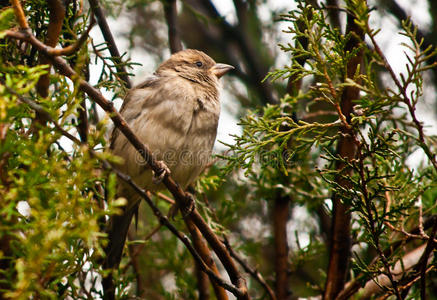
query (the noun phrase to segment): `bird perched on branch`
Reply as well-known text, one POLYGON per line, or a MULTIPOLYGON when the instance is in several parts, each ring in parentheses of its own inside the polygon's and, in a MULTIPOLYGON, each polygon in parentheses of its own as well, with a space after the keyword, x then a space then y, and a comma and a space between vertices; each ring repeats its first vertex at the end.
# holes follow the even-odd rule
MULTIPOLYGON (((166 61, 161 64, 153 75, 128 92, 120 111, 127 123, 158 160, 162 161, 168 168, 173 179, 185 189, 202 171, 209 161, 216 135, 220 111, 219 92, 219 78, 232 69, 230 65, 217 63, 207 55, 200 51, 187 49, 174 54, 166 61)), ((117 195, 126 198, 127 202, 122 215, 113 216, 109 223, 108 232, 109 243, 107 249, 106 267, 111 268, 117 267, 121 259, 124 244, 131 220, 138 208, 140 198, 130 186, 125 183, 120 182, 117 191, 117 195)), ((156 183, 157 178, 140 155, 119 130, 114 129, 111 140, 111 148, 114 154, 123 158, 125 162, 117 167, 132 178, 138 185, 149 190, 156 190, 163 186, 156 183)))

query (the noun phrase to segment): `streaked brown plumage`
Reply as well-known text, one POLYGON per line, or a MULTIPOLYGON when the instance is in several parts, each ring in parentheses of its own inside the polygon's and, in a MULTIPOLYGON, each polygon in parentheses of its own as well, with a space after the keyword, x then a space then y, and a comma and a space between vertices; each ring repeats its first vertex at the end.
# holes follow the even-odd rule
MULTIPOLYGON (((120 111, 129 125, 143 142, 147 145, 158 160, 162 160, 170 169, 172 177, 184 188, 194 181, 209 161, 216 134, 220 110, 218 84, 218 79, 234 67, 223 64, 217 64, 203 52, 195 50, 184 50, 173 55, 166 61, 161 64, 154 74, 128 93, 120 111)), ((113 217, 108 228, 109 245, 106 250, 107 256, 106 267, 116 267, 120 261, 125 240, 131 220, 138 207, 140 199, 127 184, 120 183, 117 191, 118 195, 126 198, 128 202, 123 215, 113 217)), ((150 190, 155 190, 163 187, 153 183, 153 174, 139 154, 118 130, 114 130, 111 140, 111 146, 113 153, 123 158, 125 162, 117 167, 132 178, 140 186, 150 190)))

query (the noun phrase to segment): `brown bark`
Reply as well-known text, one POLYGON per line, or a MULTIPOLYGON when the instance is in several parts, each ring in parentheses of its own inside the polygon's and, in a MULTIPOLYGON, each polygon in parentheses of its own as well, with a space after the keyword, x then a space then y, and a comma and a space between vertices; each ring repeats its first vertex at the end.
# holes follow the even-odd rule
POLYGON ((274 202, 273 215, 274 237, 275 255, 275 259, 274 263, 276 276, 275 289, 276 298, 285 300, 290 299, 289 279, 288 272, 289 274, 288 254, 287 231, 286 227, 289 216, 289 197, 282 197, 278 195, 274 202))
POLYGON ((171 53, 175 53, 182 50, 182 44, 179 33, 178 29, 177 20, 177 4, 176 0, 167 0, 163 2, 164 8, 165 18, 167 23, 168 29, 169 45, 171 53))
POLYGON ((207 274, 204 273, 198 263, 196 263, 195 266, 195 273, 197 280, 197 287, 199 295, 199 300, 209 300, 210 298, 209 284, 209 280, 207 274))
MULTIPOLYGON (((65 8, 61 1, 57 0, 49 0, 48 4, 50 15, 50 20, 48 25, 47 34, 46 38, 44 43, 49 46, 54 48, 57 45, 62 28, 65 15, 65 8)), ((49 64, 48 73, 41 76, 38 81, 36 88, 39 95, 44 98, 48 96, 48 89, 50 81, 49 75, 51 62, 46 56, 42 55, 39 59, 39 64, 49 64)))
POLYGON ((272 300, 277 300, 277 298, 273 290, 265 280, 258 270, 251 267, 250 267, 248 262, 246 261, 235 252, 232 248, 227 237, 225 236, 225 240, 224 241, 227 248, 233 258, 242 266, 244 270, 254 278, 264 289, 266 293, 269 297, 272 300))
POLYGON ((25 29, 28 28, 28 24, 23 10, 19 0, 11 0, 11 3, 14 10, 14 12, 18 22, 21 29, 25 29))
MULTIPOLYGON (((186 225, 191 235, 194 247, 199 254, 203 260, 209 267, 212 270, 220 277, 220 274, 214 261, 211 254, 210 250, 204 240, 201 234, 195 225, 189 220, 185 220, 186 225)), ((217 300, 228 300, 227 292, 214 281, 212 283, 215 293, 217 300)), ((199 294, 206 294, 204 290, 203 293, 199 291, 199 294)), ((203 285, 199 285, 199 289, 203 287, 203 285)), ((208 280, 206 277, 206 281, 208 280)), ((198 290, 201 291, 203 290, 198 290)))

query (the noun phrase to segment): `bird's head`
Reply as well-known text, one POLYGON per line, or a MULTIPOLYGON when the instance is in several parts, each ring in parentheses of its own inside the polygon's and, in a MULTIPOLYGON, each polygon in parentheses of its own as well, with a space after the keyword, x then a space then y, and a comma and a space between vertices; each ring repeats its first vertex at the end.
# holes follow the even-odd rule
POLYGON ((160 65, 156 72, 158 75, 163 74, 168 74, 177 75, 194 82, 202 84, 211 84, 216 85, 218 79, 235 67, 225 64, 217 63, 210 57, 203 52, 196 50, 188 49, 186 50, 180 51, 174 54, 166 61, 160 65))

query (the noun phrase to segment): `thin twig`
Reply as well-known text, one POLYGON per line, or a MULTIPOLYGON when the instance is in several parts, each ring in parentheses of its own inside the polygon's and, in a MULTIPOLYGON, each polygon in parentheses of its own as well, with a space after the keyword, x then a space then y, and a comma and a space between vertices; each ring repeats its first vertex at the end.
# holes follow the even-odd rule
MULTIPOLYGON (((269 295, 272 300, 276 300, 276 296, 273 290, 270 286, 264 279, 259 271, 250 267, 248 263, 243 260, 240 255, 235 252, 231 246, 229 240, 228 236, 224 234, 224 243, 233 258, 242 266, 246 273, 252 276, 255 280, 259 282, 261 286, 265 289, 267 294, 269 295)), ((203 200, 205 204, 211 212, 212 216, 217 223, 219 220, 216 213, 214 208, 210 204, 205 194, 203 194, 203 200)))
MULTIPOLYGON (((369 37, 376 52, 379 55, 383 62, 384 66, 388 71, 393 81, 399 90, 402 95, 402 101, 407 105, 409 113, 416 128, 420 137, 418 138, 420 146, 424 151, 428 158, 431 162, 435 170, 437 171, 437 163, 436 156, 429 148, 425 142, 425 135, 423 129, 423 125, 417 118, 415 105, 412 104, 412 102, 408 96, 406 87, 402 86, 395 73, 393 69, 389 63, 386 57, 376 42, 373 34, 369 34, 369 37)), ((368 26, 368 32, 372 32, 368 26)))
POLYGON ((225 244, 232 257, 241 265, 246 272, 252 276, 255 280, 259 282, 261 286, 265 289, 271 300, 276 300, 276 298, 275 294, 271 288, 267 283, 261 274, 257 269, 252 269, 247 262, 236 253, 231 246, 227 237, 225 235, 224 242, 225 244))
POLYGON ((419 204, 419 230, 420 234, 426 236, 425 231, 424 233, 423 220, 423 208, 422 199, 419 199, 420 203, 419 204))
POLYGON ((169 203, 173 205, 175 204, 175 201, 169 197, 164 194, 160 192, 154 194, 156 195, 156 196, 169 203))
POLYGON ((68 46, 64 48, 60 49, 51 48, 47 50, 47 54, 54 56, 62 56, 60 55, 66 56, 71 55, 74 53, 85 43, 89 36, 89 33, 95 24, 96 23, 93 12, 91 14, 90 18, 90 23, 87 29, 82 34, 78 40, 75 43, 68 46))
POLYGON ((426 247, 423 254, 418 263, 418 268, 420 272, 420 279, 421 277, 420 286, 420 290, 421 300, 426 300, 427 297, 426 292, 426 270, 428 265, 428 261, 429 257, 434 249, 435 249, 435 243, 434 239, 437 233, 437 221, 435 221, 431 232, 430 237, 426 245, 426 247))
POLYGON ((96 17, 101 31, 104 38, 108 46, 109 51, 111 55, 115 61, 115 66, 117 70, 120 75, 120 77, 124 82, 126 87, 129 89, 133 86, 132 85, 125 67, 121 62, 121 57, 110 29, 107 23, 104 12, 99 3, 98 0, 89 0, 90 5, 92 10, 96 17))

